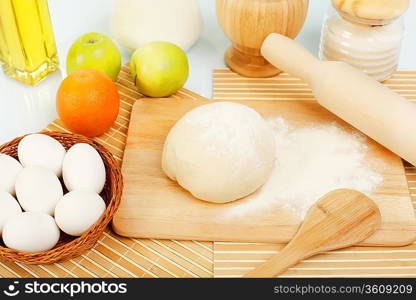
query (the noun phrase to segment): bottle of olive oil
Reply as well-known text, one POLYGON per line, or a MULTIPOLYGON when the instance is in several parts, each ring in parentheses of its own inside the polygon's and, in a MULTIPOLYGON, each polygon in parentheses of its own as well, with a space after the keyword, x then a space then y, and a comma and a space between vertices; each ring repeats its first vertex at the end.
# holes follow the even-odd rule
POLYGON ((57 69, 58 65, 57 53, 55 43, 48 7, 47 0, 0 0, 0 64, 4 72, 10 77, 28 85, 35 85, 49 74, 57 69))

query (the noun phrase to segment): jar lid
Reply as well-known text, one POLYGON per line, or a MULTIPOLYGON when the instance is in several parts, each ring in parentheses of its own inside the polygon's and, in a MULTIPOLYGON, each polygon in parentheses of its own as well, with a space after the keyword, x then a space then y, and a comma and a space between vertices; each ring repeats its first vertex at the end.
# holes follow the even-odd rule
POLYGON ((384 25, 401 16, 408 8, 410 0, 332 0, 332 4, 342 17, 352 21, 370 25, 384 25))

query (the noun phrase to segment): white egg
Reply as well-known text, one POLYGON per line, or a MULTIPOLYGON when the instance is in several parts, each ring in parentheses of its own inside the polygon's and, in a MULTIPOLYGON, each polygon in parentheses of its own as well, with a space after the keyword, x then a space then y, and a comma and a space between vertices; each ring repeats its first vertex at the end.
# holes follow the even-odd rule
POLYGON ((41 213, 31 212, 25 212, 10 218, 6 223, 3 230, 3 240, 5 245, 9 248, 21 251, 30 252, 40 252, 50 250, 59 242, 60 232, 53 218, 49 215, 41 213))
POLYGON ((23 138, 20 142, 18 146, 18 156, 20 161, 24 167, 31 166, 38 166, 46 168, 52 170, 59 178, 62 173, 62 167, 63 161, 66 151, 64 147, 58 141, 51 137, 47 135, 41 134, 32 134, 23 138))
POLYGON ((18 175, 16 182, 16 192, 17 198, 24 211, 45 213, 53 216, 56 204, 63 197, 63 188, 57 176, 50 170, 42 167, 30 166, 23 169, 18 175))
POLYGON ((65 156, 63 164, 63 179, 66 187, 69 191, 78 190, 82 190, 93 191, 97 193, 101 192, 104 186, 106 178, 106 173, 104 164, 102 159, 98 152, 91 146, 84 143, 76 144, 70 148, 65 156))
POLYGON ((88 230, 91 226, 95 224, 105 211, 106 207, 104 200, 96 193, 91 191, 73 191, 66 194, 58 203, 55 209, 55 219, 57 224, 62 231, 73 236, 79 236, 88 230))
POLYGON ((6 192, 1 192, 0 190, 0 238, 2 235, 2 233, 4 226, 8 219, 14 216, 22 213, 22 210, 16 199, 10 194, 6 192))
POLYGON ((0 191, 4 191, 9 193, 15 196, 15 186, 16 178, 18 174, 21 170, 22 166, 17 160, 12 157, 5 154, 0 154, 0 191))

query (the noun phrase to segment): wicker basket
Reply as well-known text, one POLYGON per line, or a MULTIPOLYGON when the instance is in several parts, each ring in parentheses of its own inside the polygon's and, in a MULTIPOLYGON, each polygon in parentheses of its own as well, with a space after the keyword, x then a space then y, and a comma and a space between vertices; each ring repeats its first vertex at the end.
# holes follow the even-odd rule
MULTIPOLYGON (((100 144, 84 136, 72 134, 55 132, 43 131, 42 133, 50 136, 56 139, 67 149, 77 143, 85 143, 90 145, 98 151, 102 158, 105 165, 106 173, 106 183, 101 195, 106 203, 107 207, 104 213, 101 217, 89 230, 79 237, 72 237, 61 232, 61 236, 57 245, 52 250, 36 253, 31 253, 18 251, 7 248, 1 242, 0 247, 0 258, 16 262, 27 264, 51 264, 56 262, 70 259, 77 256, 90 249, 94 246, 110 222, 120 203, 123 185, 122 176, 120 169, 110 152, 100 144)), ((17 159, 17 147, 20 141, 24 137, 20 137, 0 146, 0 152, 11 156, 17 159)))

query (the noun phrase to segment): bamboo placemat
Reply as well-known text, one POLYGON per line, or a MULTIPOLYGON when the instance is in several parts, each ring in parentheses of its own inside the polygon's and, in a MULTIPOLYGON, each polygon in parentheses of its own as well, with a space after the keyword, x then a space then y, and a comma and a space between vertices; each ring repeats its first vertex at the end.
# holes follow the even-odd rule
MULTIPOLYGON (((416 243, 405 247, 356 247, 325 253, 304 261, 287 271, 282 277, 416 277, 416 243)), ((242 77, 228 70, 214 70, 213 81, 213 99, 218 100, 234 100, 238 99, 257 100, 313 100, 314 98, 308 85, 300 80, 284 73, 274 78, 263 79, 249 78, 242 77)), ((214 277, 238 277, 263 262, 285 245, 241 243, 214 242, 214 277)), ((410 100, 416 101, 416 71, 399 71, 389 80, 384 84, 410 100)), ((406 174, 413 204, 416 208, 416 168, 405 163, 406 174)))
MULTIPOLYGON (((162 240, 136 239, 124 238, 114 234, 109 227, 93 249, 74 259, 61 263, 50 265, 26 265, 0 260, 0 277, 213 277, 213 244, 209 242, 162 240)), ((127 67, 122 67, 117 83, 121 100, 120 113, 113 127, 104 135, 95 139, 112 152, 117 161, 121 164, 127 133, 128 126, 133 102, 142 97, 137 91, 132 81, 127 67)), ((68 132, 58 120, 48 125, 47 130, 68 132)), ((199 96, 183 88, 174 97, 184 97, 198 98, 199 96)))
MULTIPOLYGON (((280 249, 283 245, 250 244, 246 243, 215 243, 192 241, 133 239, 120 237, 114 234, 110 228, 105 233, 94 248, 81 256, 66 262, 50 265, 26 265, 0 260, 0 277, 211 277, 214 273, 215 277, 226 277, 239 276, 280 249)), ((400 248, 362 248, 356 247, 321 255, 303 262, 285 274, 287 276, 321 277, 398 276, 416 276, 416 244, 400 248)), ((313 99, 307 85, 285 73, 274 79, 252 79, 242 78, 226 70, 215 70, 214 75, 214 98, 220 100, 242 98, 279 100, 284 99, 300 100, 305 99, 313 99)), ((137 93, 129 75, 128 67, 123 67, 117 84, 119 88, 121 99, 120 113, 116 122, 109 132, 96 139, 113 153, 117 161, 121 164, 132 104, 141 95, 137 93)), ((386 84, 412 100, 416 100, 416 71, 414 72, 399 72, 386 84)), ((413 202, 416 206, 416 168, 407 165, 406 171, 413 202)), ((199 96, 183 88, 175 97, 199 98, 199 96)), ((60 122, 56 121, 50 124, 47 129, 57 131, 67 131, 60 122)))

